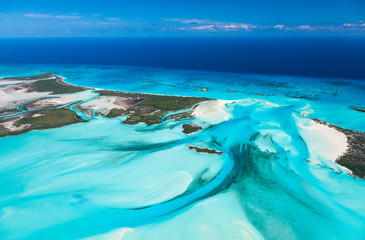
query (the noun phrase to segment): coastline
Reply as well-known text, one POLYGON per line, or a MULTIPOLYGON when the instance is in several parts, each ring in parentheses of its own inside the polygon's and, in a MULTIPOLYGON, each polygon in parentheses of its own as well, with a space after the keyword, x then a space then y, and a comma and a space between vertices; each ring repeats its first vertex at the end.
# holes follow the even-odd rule
POLYGON ((365 133, 363 132, 356 131, 345 129, 335 125, 322 121, 318 119, 312 118, 316 122, 326 126, 344 134, 346 138, 348 146, 345 152, 337 157, 334 162, 350 172, 349 175, 360 178, 365 179, 365 133))
MULTIPOLYGON (((138 92, 122 91, 118 90, 106 89, 94 87, 90 87, 82 86, 70 83, 64 80, 68 78, 65 78, 58 74, 53 74, 56 76, 60 78, 61 78, 60 83, 71 87, 81 87, 86 89, 84 90, 88 90, 103 91, 108 91, 116 93, 135 94, 148 95, 161 96, 180 97, 193 98, 197 98, 199 97, 195 97, 186 95, 176 95, 164 94, 148 93, 138 92)), ((205 98, 208 100, 216 100, 218 99, 210 98, 205 98)), ((206 97, 202 97, 200 98, 204 98, 206 97)), ((1 81, 1 77, 0 79, 1 81)))
MULTIPOLYGON (((4 93, 9 94, 13 97, 19 97, 16 108, 12 107, 5 108, 0 115, 0 137, 23 134, 32 130, 38 130, 56 128, 72 124, 89 121, 97 115, 101 115, 108 118, 112 118, 120 116, 128 116, 122 123, 130 125, 143 123, 147 126, 158 124, 166 120, 196 119, 212 126, 232 118, 231 114, 225 111, 226 105, 238 100, 223 100, 208 98, 129 92, 81 86, 69 83, 63 77, 52 73, 26 77, 2 77, 0 81, 4 80, 8 83, 13 81, 16 83, 0 85, 0 90, 4 93), (191 111, 173 114, 190 107, 195 106, 191 111), (165 119, 161 118, 168 113, 173 113, 165 119), (64 121, 57 120, 62 118, 64 121)), ((327 158, 347 170, 353 175, 361 178, 365 178, 365 171, 354 171, 354 167, 348 164, 349 158, 356 144, 350 136, 354 132, 313 118, 317 124, 323 124, 333 128, 347 136, 347 143, 349 147, 337 152, 335 156, 323 154, 327 158)), ((191 125, 181 124, 183 133, 191 135, 204 129, 203 125, 191 125)), ((328 134, 325 130, 315 128, 314 132, 322 131, 324 135, 328 134)), ((338 141, 338 135, 329 134, 338 141)), ((361 166, 365 160, 360 157, 361 166)), ((360 136, 362 132, 357 132, 360 136)), ((357 146, 355 151, 359 151, 357 146)), ((317 165, 323 166, 319 162, 317 165)), ((365 149, 363 155, 365 156, 365 149)))
POLYGON ((102 115, 105 117, 112 118, 120 116, 127 116, 127 119, 122 123, 129 124, 133 124, 144 123, 148 126, 161 123, 161 117, 166 113, 188 108, 194 105, 212 99, 206 98, 139 93, 127 92, 80 86, 66 82, 64 77, 51 73, 34 76, 26 77, 2 77, 0 81, 11 82, 15 82, 12 84, 5 84, 0 86, 0 95, 9 96, 2 104, 0 119, 0 137, 21 134, 31 130, 53 128, 80 122, 79 114, 85 116, 86 112, 90 112, 89 117, 81 117, 83 122, 90 120, 96 115, 102 115), (64 123, 52 124, 53 120, 47 119, 47 114, 43 114, 45 110, 61 112, 62 108, 67 115, 73 114, 73 118, 64 123), (89 109, 82 108, 90 101, 95 101, 95 104, 89 109), (41 118, 42 119, 37 126, 27 123, 41 118), (108 101, 107 109, 105 109, 105 101, 108 101), (7 128, 14 125, 19 128, 7 128), (104 106, 103 112, 99 109, 104 106), (19 129, 20 125, 24 128, 19 129), (19 123, 21 120, 23 125, 19 123))

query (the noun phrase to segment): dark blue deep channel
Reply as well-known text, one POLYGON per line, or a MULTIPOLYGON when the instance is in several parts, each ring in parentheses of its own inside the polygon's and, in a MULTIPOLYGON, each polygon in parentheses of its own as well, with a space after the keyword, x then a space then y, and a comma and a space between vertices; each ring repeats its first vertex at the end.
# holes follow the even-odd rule
POLYGON ((90 38, 39 38, 17 39, 0 39, 0 63, 39 63, 103 65, 128 65, 200 70, 262 74, 341 78, 365 79, 365 37, 278 37, 273 38, 263 37, 247 37, 245 38, 90 38))

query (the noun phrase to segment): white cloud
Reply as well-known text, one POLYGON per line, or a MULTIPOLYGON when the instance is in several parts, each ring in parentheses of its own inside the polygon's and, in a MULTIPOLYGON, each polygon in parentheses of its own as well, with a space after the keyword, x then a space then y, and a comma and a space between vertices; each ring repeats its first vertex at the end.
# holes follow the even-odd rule
POLYGON ((365 21, 360 20, 362 21, 360 21, 357 23, 344 23, 343 26, 346 27, 355 27, 353 28, 360 27, 365 27, 365 23, 362 23, 365 21))
POLYGON ((309 25, 302 25, 295 27, 295 29, 304 30, 315 30, 315 28, 314 28, 309 25))
POLYGON ((206 19, 191 19, 175 18, 172 18, 168 19, 162 19, 165 21, 170 22, 174 22, 184 24, 190 24, 199 25, 197 26, 176 27, 174 28, 178 30, 191 31, 249 31, 259 27, 258 26, 250 24, 242 23, 237 23, 223 22, 213 21, 206 19))
POLYGON ((29 18, 51 18, 51 16, 46 14, 39 14, 33 13, 30 13, 22 15, 29 18))
POLYGON ((98 22, 99 24, 104 25, 112 25, 116 23, 112 22, 109 22, 102 21, 98 22))
POLYGON ((216 28, 215 30, 214 25, 205 25, 201 26, 198 26, 189 28, 187 29, 196 30, 211 31, 216 31, 216 28))
POLYGON ((226 24, 220 23, 216 24, 213 24, 197 26, 175 28, 179 30, 192 31, 249 31, 258 28, 258 26, 250 24, 234 23, 228 23, 226 24))
POLYGON ((276 25, 272 28, 281 30, 285 28, 285 25, 282 25, 278 24, 280 25, 276 25))
POLYGON ((205 19, 189 19, 175 18, 172 18, 168 19, 163 19, 164 21, 173 22, 177 22, 185 24, 204 24, 209 22, 209 20, 205 19))
POLYGON ((111 18, 107 18, 107 20, 114 21, 122 21, 118 18, 109 17, 111 18))
MULTIPOLYGON (((230 32, 234 33, 235 32, 268 31, 274 33, 281 31, 288 33, 290 32, 305 33, 316 32, 314 33, 329 32, 365 32, 365 20, 360 20, 352 22, 344 22, 335 24, 311 25, 303 23, 303 25, 291 26, 280 24, 256 25, 247 23, 227 22, 222 22, 205 19, 197 19, 193 18, 189 19, 181 18, 170 18, 161 20, 165 21, 157 24, 153 24, 153 31, 169 31, 204 32, 230 32)), ((127 26, 129 22, 125 22, 119 18, 106 16, 98 17, 102 15, 97 13, 89 16, 83 16, 78 13, 70 13, 62 15, 41 14, 35 13, 29 13, 21 15, 28 18, 51 19, 57 19, 57 21, 65 20, 69 19, 70 22, 81 25, 85 25, 83 28, 86 28, 86 25, 97 24, 99 24, 99 28, 110 28, 122 26, 127 26)), ((0 13, 0 17, 7 17, 11 15, 0 13)), ((144 27, 148 30, 145 23, 144 27)))
POLYGON ((62 19, 79 19, 83 17, 81 16, 79 16, 78 13, 74 13, 69 15, 57 15, 55 16, 47 14, 46 14, 28 13, 23 15, 24 17, 33 18, 39 18, 43 19, 47 18, 62 19))
POLYGON ((348 23, 344 23, 343 26, 348 27, 358 26, 357 25, 357 24, 348 23))
POLYGON ((257 26, 256 25, 248 24, 242 24, 241 23, 240 28, 247 30, 251 30, 257 28, 257 26))
POLYGON ((56 19, 78 19, 82 18, 82 16, 74 15, 58 15, 53 17, 56 19))
MULTIPOLYGON (((309 25, 302 25, 294 27, 287 27, 284 25, 278 25, 265 27, 267 28, 271 28, 280 30, 293 31, 318 31, 316 32, 323 31, 339 32, 350 31, 360 31, 365 30, 363 27, 365 27, 365 24, 361 22, 363 21, 357 21, 359 22, 348 23, 346 22, 339 25, 317 25, 313 26, 309 25)), ((260 26, 259 28, 265 28, 261 26, 260 26)))
POLYGON ((239 26, 234 24, 230 24, 226 25, 217 26, 215 27, 220 28, 226 30, 234 30, 239 28, 239 26))
POLYGON ((177 27, 173 28, 177 30, 190 31, 206 31, 210 32, 215 31, 249 31, 259 27, 251 24, 241 23, 221 22, 217 21, 213 21, 206 19, 192 19, 174 18, 170 18, 168 19, 162 19, 165 21, 170 22, 174 22, 182 24, 188 24, 191 26, 177 27), (192 26, 190 25, 195 24, 192 26))
POLYGON ((24 31, 24 34, 28 35, 35 34, 37 32, 31 31, 24 31))
POLYGON ((251 30, 255 28, 257 28, 257 26, 249 24, 228 24, 224 25, 217 25, 216 28, 228 31, 243 30, 251 30))
POLYGON ((184 31, 194 31, 219 32, 238 31, 236 32, 243 31, 264 30, 273 29, 283 31, 311 31, 322 32, 329 31, 333 32, 354 31, 365 31, 365 21, 361 20, 351 23, 345 23, 337 25, 313 25, 305 24, 297 26, 287 26, 283 24, 271 25, 256 25, 244 23, 214 22, 216 21, 207 20, 189 19, 173 18, 171 19, 163 19, 166 21, 181 23, 189 24, 190 23, 195 23, 195 26, 184 26, 182 27, 178 26, 172 29, 184 31))

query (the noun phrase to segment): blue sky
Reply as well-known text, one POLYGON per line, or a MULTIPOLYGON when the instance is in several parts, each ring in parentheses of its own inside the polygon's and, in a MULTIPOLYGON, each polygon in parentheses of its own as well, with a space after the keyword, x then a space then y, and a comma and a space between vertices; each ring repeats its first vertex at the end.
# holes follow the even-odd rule
POLYGON ((208 1, 196 0, 175 1, 171 0, 66 0, 59 1, 41 0, 0 0, 0 37, 97 37, 104 36, 109 37, 132 36, 228 36, 289 35, 365 35, 365 0, 360 0, 240 0, 212 0, 208 1))

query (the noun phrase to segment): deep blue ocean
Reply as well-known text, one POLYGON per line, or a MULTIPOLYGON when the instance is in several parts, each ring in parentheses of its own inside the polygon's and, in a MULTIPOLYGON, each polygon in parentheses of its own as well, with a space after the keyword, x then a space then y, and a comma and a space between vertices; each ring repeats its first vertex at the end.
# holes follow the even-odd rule
POLYGON ((53 64, 118 65, 126 65, 216 71, 271 75, 281 75, 365 79, 365 37, 277 37, 273 38, 267 37, 247 37, 245 38, 52 38, 0 39, 0 63, 53 64))

